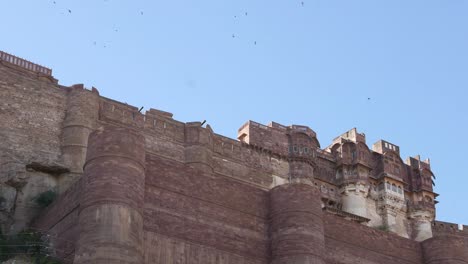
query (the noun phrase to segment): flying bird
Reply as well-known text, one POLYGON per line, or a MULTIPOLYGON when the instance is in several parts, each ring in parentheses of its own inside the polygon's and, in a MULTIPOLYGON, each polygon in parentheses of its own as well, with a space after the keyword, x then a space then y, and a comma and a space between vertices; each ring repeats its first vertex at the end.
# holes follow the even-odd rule
POLYGON ((245 16, 249 15, 247 14, 249 13, 245 12, 245 16))
POLYGON ((301 5, 304 6, 304 2, 302 0, 301 5))
POLYGON ((68 11, 69 13, 73 13, 72 12, 69 8, 68 11))
POLYGON ((258 42, 254 41, 254 45, 258 44, 256 43, 258 42))

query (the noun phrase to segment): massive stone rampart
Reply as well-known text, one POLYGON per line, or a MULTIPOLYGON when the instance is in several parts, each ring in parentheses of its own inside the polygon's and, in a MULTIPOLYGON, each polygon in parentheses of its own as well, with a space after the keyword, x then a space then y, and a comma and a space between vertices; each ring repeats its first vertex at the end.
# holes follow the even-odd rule
MULTIPOLYGON (((201 122, 184 123, 173 119, 170 113, 153 109, 142 113, 141 109, 100 96, 96 89, 88 90, 81 85, 67 87, 59 86, 47 68, 38 68, 30 62, 8 58, 8 62, 0 58, 0 140, 0 190, 8 199, 0 204, 0 218, 3 230, 13 233, 27 227, 40 210, 33 202, 36 196, 45 190, 56 190, 62 194, 36 220, 33 227, 47 235, 56 256, 69 262, 80 263, 218 263, 222 264, 311 263, 412 263, 416 264, 443 263, 467 263, 466 249, 466 231, 455 229, 453 224, 437 222, 432 227, 433 238, 421 243, 366 226, 366 210, 373 210, 373 223, 392 223, 407 218, 404 211, 408 206, 426 216, 425 228, 433 215, 434 205, 429 161, 412 158, 405 166, 399 156, 399 147, 381 140, 373 153, 365 145, 365 136, 354 129, 337 138, 329 148, 321 150, 315 131, 305 126, 284 126, 273 122, 267 126, 250 121, 239 129, 239 141, 215 134, 209 125, 203 126, 201 122), (359 192, 363 199, 351 201, 352 205, 375 204, 361 211, 352 211, 342 198, 350 192, 359 192), (399 206, 406 194, 417 199, 405 206, 399 206), (387 197, 397 197, 396 202, 387 201, 387 197), (392 161, 392 166, 382 166, 387 161, 392 161)), ((410 237, 411 229, 400 234, 410 237)))

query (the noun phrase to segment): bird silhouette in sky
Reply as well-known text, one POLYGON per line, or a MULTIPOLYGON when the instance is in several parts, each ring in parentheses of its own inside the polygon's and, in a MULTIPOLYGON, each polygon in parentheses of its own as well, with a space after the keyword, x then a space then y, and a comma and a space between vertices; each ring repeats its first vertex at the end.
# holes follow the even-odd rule
POLYGON ((72 12, 69 8, 68 11, 69 13, 73 13, 72 12))

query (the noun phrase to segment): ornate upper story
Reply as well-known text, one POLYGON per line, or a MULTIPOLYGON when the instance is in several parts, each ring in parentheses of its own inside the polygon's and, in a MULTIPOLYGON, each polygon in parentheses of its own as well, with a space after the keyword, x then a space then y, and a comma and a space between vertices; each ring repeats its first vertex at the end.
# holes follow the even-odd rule
POLYGON ((365 134, 359 132, 354 128, 335 138, 329 147, 321 149, 316 133, 308 127, 296 125, 286 126, 273 122, 267 125, 263 125, 249 120, 238 131, 238 139, 242 142, 268 151, 275 155, 290 159, 297 158, 306 160, 314 164, 314 172, 313 177, 327 183, 338 186, 359 181, 367 183, 379 190, 387 190, 397 195, 407 193, 407 197, 419 194, 424 195, 422 200, 408 200, 409 205, 424 204, 434 207, 434 198, 438 195, 433 192, 434 176, 431 170, 429 159, 421 160, 420 156, 410 157, 404 162, 400 156, 400 147, 385 140, 380 140, 372 145, 372 150, 367 146, 365 134))
MULTIPOLYGON (((294 125, 286 126, 273 122, 267 125, 263 125, 249 120, 238 131, 238 139, 249 146, 268 151, 273 156, 281 157, 289 162, 289 181, 293 180, 299 172, 309 175, 314 184, 320 188, 322 195, 323 206, 334 212, 341 212, 342 216, 361 222, 366 222, 371 226, 386 226, 392 231, 406 237, 410 237, 415 222, 422 220, 428 222, 435 219, 435 206, 437 194, 433 192, 434 176, 431 170, 429 159, 423 161, 419 156, 407 158, 406 162, 401 159, 399 146, 384 140, 380 140, 374 144, 371 149, 367 146, 365 134, 359 132, 354 128, 335 138, 328 147, 321 149, 316 133, 310 127, 294 125), (297 170, 297 164, 291 161, 300 161, 312 165, 309 169, 302 167, 297 170)), ((429 231, 424 237, 431 237, 429 231)))

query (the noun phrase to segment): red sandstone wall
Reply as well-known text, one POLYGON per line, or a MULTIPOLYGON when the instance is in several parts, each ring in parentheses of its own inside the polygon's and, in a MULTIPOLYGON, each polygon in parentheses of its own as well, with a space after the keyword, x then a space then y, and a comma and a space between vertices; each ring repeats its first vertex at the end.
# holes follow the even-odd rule
POLYGON ((169 263, 168 258, 176 258, 180 260, 189 259, 191 263, 267 263, 268 253, 268 245, 266 221, 267 213, 267 199, 266 192, 223 176, 206 174, 177 162, 154 156, 147 155, 147 160, 144 222, 146 263, 169 263), (216 259, 221 262, 206 262, 216 259), (155 245, 157 250, 152 249, 155 245))
MULTIPOLYGON (((249 139, 251 146, 219 135, 213 135, 213 175, 185 166, 186 125, 173 119, 171 114, 155 110, 147 111, 144 115, 135 107, 101 97, 99 105, 99 124, 135 128, 145 134, 146 162, 146 184, 144 194, 144 238, 145 263, 238 263, 253 264, 268 263, 270 256, 268 228, 268 194, 266 190, 272 187, 272 174, 286 179, 289 169, 286 161, 271 151, 287 155, 287 145, 278 145, 278 141, 285 143, 283 126, 274 123, 271 131, 261 124, 255 125, 249 139)), ((22 162, 29 162, 39 158, 49 162, 59 161, 61 153, 60 138, 67 100, 66 89, 45 80, 40 81, 33 75, 18 72, 0 65, 0 100, 0 119, 2 123, 0 157, 3 150, 14 151, 13 156, 20 157, 22 162)), ((466 232, 453 231, 453 226, 437 224, 434 230, 435 238, 427 240, 422 244, 329 215, 324 216, 325 248, 327 263, 367 263, 423 263, 423 251, 426 263, 468 263, 466 232)), ((45 211, 34 227, 48 233, 58 256, 69 260, 73 260, 75 244, 79 235, 78 225, 79 197, 83 189, 83 181, 78 181, 45 211)), ((320 151, 316 177, 327 182, 334 182, 333 157, 320 151)), ((125 182, 119 182, 119 195, 125 195, 125 182)), ((284 221, 294 227, 295 222, 288 218, 284 221)))
POLYGON ((419 264, 423 263, 422 254, 420 243, 386 232, 373 229, 363 225, 353 222, 328 214, 324 214, 325 240, 326 251, 329 264, 353 264, 357 263, 376 264, 381 264, 408 263, 419 264))
POLYGON ((468 263, 468 226, 462 226, 460 231, 458 224, 439 221, 433 221, 432 227, 433 237, 422 242, 421 244, 423 251, 425 262, 429 264, 457 264, 468 263))
POLYGON ((425 264, 464 264, 468 263, 468 237, 451 235, 440 235, 426 240, 421 243, 423 251, 424 256, 425 264))
POLYGON ((1 125, 0 134, 0 156, 7 151, 16 158, 24 162, 37 161, 54 162, 58 161, 60 154, 60 142, 61 124, 65 116, 66 98, 66 90, 57 85, 44 81, 38 81, 36 77, 30 76, 26 73, 6 67, 0 64, 0 121, 1 125))
POLYGON ((434 237, 438 236, 451 235, 468 237, 468 225, 463 225, 460 230, 458 224, 439 221, 434 221, 432 224, 432 229, 433 235, 434 237))

